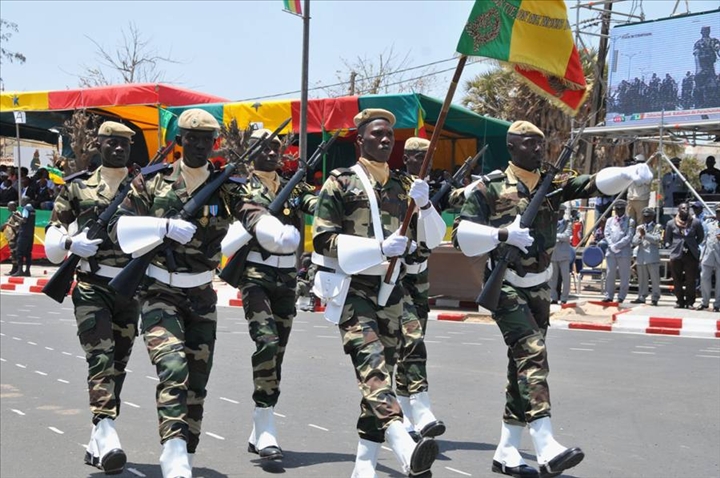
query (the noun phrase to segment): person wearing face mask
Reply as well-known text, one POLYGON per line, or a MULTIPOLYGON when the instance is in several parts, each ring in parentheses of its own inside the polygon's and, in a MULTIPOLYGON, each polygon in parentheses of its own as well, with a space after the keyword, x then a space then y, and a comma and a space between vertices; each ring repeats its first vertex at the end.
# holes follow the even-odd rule
MULTIPOLYGON (((287 181, 277 174, 282 160, 281 139, 275 138, 254 157, 253 170, 242 190, 242 206, 239 213, 240 221, 232 226, 222 244, 232 242, 234 236, 243 237, 248 230, 254 239, 250 244, 240 281, 244 311, 255 350, 251 358, 253 373, 253 428, 248 441, 248 451, 268 460, 279 460, 284 456, 277 440, 273 410, 279 399, 282 364, 296 310, 296 295, 297 253, 300 240, 299 230, 304 224, 304 214, 313 214, 317 199, 313 187, 304 182, 299 183, 277 216, 270 215, 268 208, 287 181)), ((249 142, 251 146, 271 130, 259 129, 253 132, 249 142)), ((226 256, 231 256, 236 250, 223 249, 226 256)))
POLYGON ((615 280, 618 274, 620 278, 620 284, 618 292, 618 302, 623 303, 628 294, 632 253, 632 239, 635 233, 635 221, 625 214, 627 204, 626 200, 616 200, 614 207, 615 215, 607 220, 605 225, 604 234, 608 247, 606 252, 607 270, 605 288, 605 298, 601 301, 606 303, 613 302, 616 287, 615 280))
POLYGON ((175 162, 166 174, 156 176, 148 180, 139 175, 133 182, 132 188, 108 226, 111 234, 126 253, 141 254, 165 242, 172 244, 167 254, 157 254, 147 270, 145 280, 139 291, 142 332, 146 347, 159 379, 156 395, 160 439, 163 446, 160 462, 163 478, 189 478, 200 437, 207 386, 212 367, 217 329, 217 295, 212 285, 213 275, 221 260, 221 242, 240 206, 240 200, 236 185, 229 181, 216 191, 195 216, 186 220, 176 217, 182 208, 217 174, 209 160, 220 125, 209 112, 192 108, 179 115, 177 144, 183 147, 183 156, 175 162))
POLYGON ((507 347, 507 383, 500 441, 493 457, 491 471, 513 477, 538 477, 538 471, 526 464, 519 450, 524 429, 528 427, 540 467, 539 476, 556 476, 580 463, 585 453, 578 447, 565 448, 555 439, 550 418, 551 407, 548 380, 549 371, 546 344, 551 298, 549 281, 552 275, 551 257, 557 241, 558 223, 556 213, 561 203, 603 194, 617 195, 632 183, 649 183, 652 179, 652 173, 645 163, 622 168, 605 168, 595 175, 580 175, 553 185, 529 228, 520 227, 520 219, 545 174, 541 169, 545 148, 545 134, 529 121, 516 121, 510 125, 507 135, 507 147, 511 161, 503 175, 477 183, 469 193, 453 228, 453 243, 465 254, 472 257, 490 253, 490 265, 505 255, 506 243, 521 250, 520 261, 525 273, 520 275, 512 263, 505 274, 498 304, 493 314, 507 347))
POLYGON ((670 249, 670 259, 669 264, 674 287, 674 293, 676 297, 676 303, 675 308, 692 308, 696 297, 696 280, 698 275, 700 255, 700 245, 704 238, 703 224, 696 218, 691 216, 689 212, 689 205, 684 202, 679 204, 676 216, 668 221, 665 227, 664 240, 665 247, 670 249))
POLYGON ((129 181, 127 166, 130 155, 133 131, 121 123, 106 121, 98 129, 96 146, 100 152, 102 164, 92 175, 81 175, 67 182, 61 189, 54 205, 45 240, 45 251, 50 262, 61 263, 68 252, 82 257, 77 275, 77 284, 72 293, 79 338, 88 366, 87 379, 93 427, 85 456, 86 463, 104 470, 106 474, 120 473, 127 461, 114 425, 120 413, 120 396, 126 375, 125 369, 130 357, 137 330, 139 307, 136 298, 128 299, 116 294, 107 284, 129 261, 130 257, 108 238, 90 240, 87 236, 88 228, 129 181), (93 273, 88 261, 91 257, 98 263, 99 269, 93 273), (70 234, 71 225, 76 225, 80 233, 70 234))
MULTIPOLYGON (((430 202, 428 185, 423 179, 415 179, 408 185, 387 164, 395 142, 394 131, 395 117, 391 112, 381 109, 365 109, 353 118, 358 131, 356 143, 361 155, 354 167, 333 170, 319 193, 313 225, 313 262, 319 266, 315 276, 315 293, 326 300, 325 318, 338 325, 344 350, 351 358, 362 396, 360 416, 357 423, 359 439, 353 477, 374 477, 381 444, 386 440, 407 476, 429 476, 431 466, 438 453, 437 443, 430 437, 423 437, 416 443, 403 425, 403 414, 392 385, 392 374, 401 341, 405 343, 404 353, 409 353, 422 339, 422 327, 416 316, 404 317, 405 290, 400 283, 390 287, 384 280, 390 258, 404 259, 416 249, 423 247, 431 249, 439 245, 445 230, 444 222, 430 202), (398 232, 409 205, 409 197, 416 203, 417 224, 408 228, 408 236, 401 236, 398 232)), ((394 274, 400 272, 399 262, 394 274)))

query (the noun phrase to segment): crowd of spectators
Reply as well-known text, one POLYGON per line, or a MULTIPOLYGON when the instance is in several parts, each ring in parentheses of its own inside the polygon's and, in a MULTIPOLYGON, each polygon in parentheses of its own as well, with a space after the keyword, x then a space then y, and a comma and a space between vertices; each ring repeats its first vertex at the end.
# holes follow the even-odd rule
POLYGON ((31 177, 27 167, 21 167, 18 175, 18 168, 14 166, 10 166, 0 165, 0 206, 5 207, 12 201, 17 202, 19 198, 18 185, 18 180, 20 183, 20 200, 27 198, 30 204, 37 210, 52 210, 54 200, 58 191, 57 187, 50 178, 48 171, 44 168, 39 168, 31 177))

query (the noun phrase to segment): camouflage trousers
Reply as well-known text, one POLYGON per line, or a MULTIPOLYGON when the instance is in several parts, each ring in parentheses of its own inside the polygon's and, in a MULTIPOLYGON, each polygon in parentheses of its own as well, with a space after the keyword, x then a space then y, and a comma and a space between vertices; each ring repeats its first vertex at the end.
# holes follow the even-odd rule
POLYGON ((396 363, 399 348, 412 352, 413 344, 421 340, 422 333, 420 323, 415 319, 402 323, 404 296, 404 289, 399 284, 395 287, 385 307, 378 307, 377 302, 378 289, 381 277, 359 278, 353 277, 339 326, 344 352, 350 356, 362 396, 361 405, 361 413, 357 423, 357 428, 360 438, 380 443, 384 441, 385 430, 393 420, 402 420, 402 412, 393 389, 393 369, 396 363))
POLYGON ((252 398, 257 407, 272 407, 277 404, 280 393, 281 370, 286 347, 288 342, 294 317, 296 313, 295 303, 296 299, 296 269, 281 269, 260 265, 248 264, 243 276, 242 289, 243 306, 251 338, 255 344, 255 351, 251 356, 254 390, 252 398))
POLYGON ((493 318, 499 327, 507 346, 508 366, 507 370, 506 403, 503 419, 506 423, 520 425, 531 422, 537 419, 550 416, 551 405, 547 380, 549 369, 545 341, 549 320, 550 300, 550 286, 546 283, 530 288, 517 288, 505 282, 503 284, 497 310, 493 314, 493 318))
POLYGON ((79 340, 84 351, 88 368, 88 378, 89 402, 94 425, 105 418, 115 419, 119 416, 121 403, 120 396, 126 375, 125 369, 130 357, 137 330, 139 307, 137 300, 124 298, 111 291, 107 285, 87 282, 81 276, 72 293, 79 340))
MULTIPOLYGON (((426 332, 429 313, 429 301, 428 297, 429 285, 429 273, 427 269, 419 274, 408 274, 401 280, 406 292, 403 307, 403 328, 408 323, 412 324, 414 320, 418 320, 421 326, 422 338, 415 342, 406 342, 403 347, 398 360, 395 379, 397 396, 408 396, 428 391, 427 360, 427 351, 424 338, 426 332)), ((407 335, 408 331, 403 331, 407 335)))
POLYGON ((199 442, 204 409, 204 403, 207 393, 206 388, 212 367, 217 328, 216 293, 210 284, 188 289, 180 289, 156 283, 141 295, 142 334, 152 363, 155 367, 159 381, 156 390, 156 402, 161 443, 174 438, 183 438, 187 443, 188 453, 194 453, 199 442))

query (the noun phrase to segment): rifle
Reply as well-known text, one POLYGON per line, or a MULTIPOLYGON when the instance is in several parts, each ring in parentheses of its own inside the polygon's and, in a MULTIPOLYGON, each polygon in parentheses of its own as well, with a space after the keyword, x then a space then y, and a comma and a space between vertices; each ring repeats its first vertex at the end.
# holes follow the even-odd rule
MULTIPOLYGON (((291 119, 290 117, 269 135, 264 134, 260 141, 256 142, 250 147, 234 162, 229 163, 218 176, 201 188, 183 207, 179 214, 173 217, 185 220, 191 220, 197 213, 235 172, 240 162, 248 158, 250 159, 269 144, 289 123, 291 119)), ((109 284, 112 289, 121 296, 131 298, 139 286, 149 265, 157 254, 170 252, 176 242, 164 237, 163 242, 145 254, 131 260, 116 277, 111 280, 109 284)))
MULTIPOLYGON (((520 227, 529 228, 532 224, 539 211, 540 207, 547 197, 556 175, 562 172, 573 152, 574 147, 581 136, 584 129, 584 125, 576 135, 565 143, 556 164, 549 167, 541 183, 521 217, 520 227)), ((496 310, 499 299, 505 273, 509 265, 518 263, 521 251, 516 247, 506 243, 504 255, 494 264, 489 277, 476 300, 477 304, 493 312, 496 310)), ((518 270, 518 275, 525 276, 524 272, 518 270)), ((552 191, 553 196, 558 191, 552 191)))
MULTIPOLYGON (((43 288, 41 292, 61 304, 69 292, 75 275, 75 271, 81 259, 78 255, 70 254, 63 262, 43 288)), ((132 179, 126 183, 124 188, 118 192, 113 200, 98 217, 89 228, 87 235, 88 239, 106 238, 107 232, 107 226, 110 220, 131 189, 132 179)), ((171 141, 165 148, 159 148, 147 167, 141 169, 136 166, 132 169, 143 175, 150 174, 159 169, 157 163, 161 163, 168 154, 174 149, 175 141, 171 141)), ((95 273, 100 268, 93 256, 87 260, 90 264, 91 272, 95 273)), ((166 166, 163 162, 160 166, 166 166)))
MULTIPOLYGON (((280 191, 268 207, 268 212, 273 216, 278 214, 292 193, 294 189, 304 178, 308 169, 314 169, 320 159, 329 149, 340 134, 340 130, 337 130, 330 139, 322 142, 314 152, 307 162, 301 161, 297 171, 280 191)), ((233 287, 238 287, 244 267, 243 266, 250 248, 245 244, 242 248, 235 253, 228 261, 218 277, 233 287)))
POLYGON ((438 211, 442 210, 440 206, 444 201, 453 186, 458 187, 462 186, 461 182, 475 167, 480 158, 482 157, 489 146, 487 143, 474 157, 468 157, 460 168, 456 172, 449 181, 445 181, 439 190, 435 193, 431 199, 433 205, 438 211))

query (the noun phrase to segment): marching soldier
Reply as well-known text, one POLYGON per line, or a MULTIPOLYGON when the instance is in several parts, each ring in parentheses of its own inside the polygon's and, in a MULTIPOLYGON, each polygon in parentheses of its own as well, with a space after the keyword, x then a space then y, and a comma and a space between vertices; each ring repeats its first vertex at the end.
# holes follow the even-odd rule
POLYGON ((18 234, 22 220, 22 216, 17 211, 17 201, 10 201, 7 205, 8 211, 10 215, 5 223, 0 228, 0 232, 3 232, 8 243, 12 267, 7 276, 11 276, 17 273, 19 269, 19 264, 16 250, 18 234))
POLYGON ((107 284, 131 259, 110 238, 89 240, 87 236, 88 228, 129 181, 127 168, 134 132, 125 125, 108 120, 99 127, 96 143, 101 155, 102 165, 91 175, 78 176, 63 186, 55 202, 49 226, 46 232, 45 249, 48 259, 56 264, 62 262, 68 251, 82 257, 77 275, 77 284, 72 293, 79 339, 88 363, 88 387, 93 427, 84 462, 102 469, 107 474, 121 473, 127 460, 114 424, 120 413, 120 396, 126 375, 125 369, 130 357, 137 330, 139 307, 136 298, 128 299, 116 294, 107 284), (69 232, 75 224, 80 232, 74 235, 69 232), (90 261, 96 262, 99 268, 93 273, 90 261))
POLYGON ((165 175, 158 175, 147 181, 141 176, 134 180, 132 189, 111 222, 111 231, 125 252, 147 251, 169 239, 175 243, 168 255, 158 254, 147 269, 145 282, 139 293, 143 337, 152 363, 156 368, 159 381, 156 394, 160 438, 163 446, 160 462, 163 478, 191 478, 192 463, 200 438, 207 384, 212 367, 217 326, 217 296, 212 286, 213 272, 218 267, 221 256, 220 244, 228 229, 239 203, 236 187, 228 183, 218 190, 194 218, 185 220, 174 217, 212 177, 214 169, 209 159, 219 127, 217 120, 202 109, 187 109, 178 118, 179 135, 178 142, 183 148, 183 155, 165 175))
MULTIPOLYGON (((250 231, 254 240, 249 245, 245 267, 240 280, 244 310, 251 338, 255 343, 255 351, 252 355, 254 393, 253 429, 248 440, 248 451, 270 460, 282 459, 283 455, 277 441, 273 412, 279 398, 282 363, 295 314, 297 261, 296 254, 300 240, 299 228, 304 224, 304 213, 313 214, 316 200, 313 187, 303 182, 297 185, 278 217, 269 214, 268 207, 287 181, 279 176, 277 172, 281 165, 281 141, 275 137, 272 142, 255 156, 253 172, 243 190, 243 202, 239 216, 242 228, 233 225, 223 243, 223 252, 229 256, 236 252, 225 247, 228 242, 233 242, 235 237, 247 237, 245 231, 250 231)), ((253 132, 249 142, 259 141, 264 133, 271 134, 270 130, 260 129, 253 132)))
POLYGON ((395 115, 383 109, 365 109, 354 117, 360 158, 352 168, 333 170, 319 194, 313 226, 314 262, 320 266, 315 276, 315 292, 327 301, 325 318, 338 324, 344 350, 351 358, 362 395, 361 412, 357 426, 360 435, 353 477, 374 476, 380 446, 386 439, 405 472, 411 477, 428 473, 438 453, 438 446, 431 437, 422 438, 416 445, 402 423, 403 415, 392 387, 392 373, 401 335, 409 345, 402 352, 409 353, 421 337, 422 329, 417 317, 403 319, 404 289, 384 283, 388 257, 404 258, 418 246, 430 249, 438 245, 444 233, 444 223, 429 202, 429 188, 425 181, 416 179, 408 191, 396 174, 390 172, 387 163, 394 144, 395 115), (412 240, 397 233, 408 206, 408 194, 419 208, 417 228, 409 230, 412 240))
POLYGON ((524 428, 528 427, 536 452, 541 476, 555 476, 580 463, 585 454, 579 447, 567 448, 555 441, 550 420, 550 401, 547 381, 548 367, 545 338, 549 324, 550 294, 548 282, 552 274, 551 257, 557 234, 556 212, 562 202, 600 194, 615 195, 633 182, 648 183, 653 176, 646 164, 640 164, 623 168, 606 168, 594 175, 582 175, 553 186, 563 192, 548 197, 542 204, 529 230, 520 226, 520 217, 527 207, 534 191, 544 177, 540 169, 544 152, 544 134, 534 125, 526 121, 516 121, 509 127, 506 144, 512 161, 501 178, 480 182, 466 201, 453 230, 454 243, 468 256, 490 253, 491 263, 503 256, 507 243, 522 250, 520 261, 527 274, 520 276, 511 264, 504 277, 498 305, 493 314, 508 348, 506 403, 503 417, 500 442, 493 457, 492 471, 514 477, 538 476, 538 472, 525 463, 518 450, 524 428))
MULTIPOLYGON (((428 295, 429 283, 428 259, 430 251, 426 248, 421 247, 404 259, 406 273, 401 281, 406 293, 406 300, 404 304, 405 313, 404 317, 419 320, 422 332, 422 338, 414 343, 406 343, 402 345, 398 360, 395 380, 397 399, 402 409, 405 427, 415 439, 422 437, 433 437, 441 435, 445 432, 445 424, 433 415, 428 392, 427 351, 424 340, 430 308, 428 295)), ((405 141, 403 161, 406 167, 406 173, 400 173, 409 188, 418 176, 430 143, 426 138, 412 137, 405 141)))

